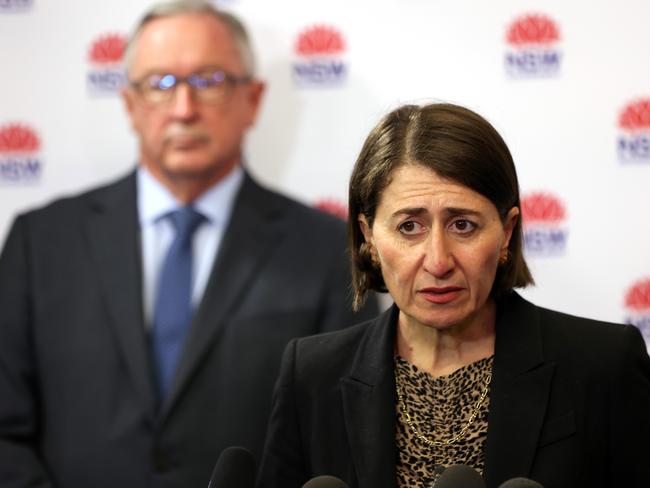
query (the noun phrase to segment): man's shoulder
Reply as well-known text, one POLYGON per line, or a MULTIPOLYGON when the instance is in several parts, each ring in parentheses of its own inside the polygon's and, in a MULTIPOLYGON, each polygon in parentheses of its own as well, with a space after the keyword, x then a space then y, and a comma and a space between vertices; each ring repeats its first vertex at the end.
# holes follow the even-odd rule
POLYGON ((29 220, 47 220, 61 216, 72 215, 91 206, 114 200, 120 200, 127 196, 135 199, 135 180, 134 173, 131 172, 114 180, 96 185, 70 194, 60 196, 50 201, 39 206, 34 207, 22 213, 20 217, 29 220))
POLYGON ((279 191, 270 188, 260 183, 249 175, 244 187, 242 196, 253 200, 253 204, 271 213, 282 213, 286 218, 297 226, 304 226, 300 230, 307 233, 316 230, 320 232, 328 230, 337 233, 343 233, 345 229, 345 222, 340 218, 308 205, 279 191))

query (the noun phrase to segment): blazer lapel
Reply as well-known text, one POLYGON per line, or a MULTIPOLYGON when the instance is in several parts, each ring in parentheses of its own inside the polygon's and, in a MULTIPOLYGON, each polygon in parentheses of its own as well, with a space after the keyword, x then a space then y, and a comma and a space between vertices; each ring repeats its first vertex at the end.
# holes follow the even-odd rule
POLYGON ((85 228, 91 254, 97 265, 96 272, 103 288, 110 321, 113 327, 130 375, 147 411, 153 413, 155 406, 155 399, 143 320, 141 282, 141 265, 139 243, 139 227, 137 214, 135 172, 125 179, 93 196, 91 202, 91 211, 85 228))
POLYGON ((536 307, 514 293, 499 304, 496 328, 495 358, 490 399, 485 477, 488 487, 495 486, 508 479, 520 476, 529 476, 545 415, 555 364, 543 362, 541 339, 541 327, 536 307))
POLYGON ((395 306, 377 318, 377 327, 370 328, 359 349, 350 375, 341 379, 342 400, 346 427, 352 460, 359 483, 359 487, 368 488, 394 488, 396 481, 395 454, 395 383, 393 363, 395 332, 398 310, 395 306))
POLYGON ((230 221, 226 230, 201 303, 195 315, 170 393, 162 409, 162 417, 167 416, 188 381, 217 337, 222 328, 232 316, 246 289, 249 281, 255 277, 255 270, 260 269, 262 262, 281 241, 286 232, 281 209, 269 195, 246 175, 234 206, 230 221))

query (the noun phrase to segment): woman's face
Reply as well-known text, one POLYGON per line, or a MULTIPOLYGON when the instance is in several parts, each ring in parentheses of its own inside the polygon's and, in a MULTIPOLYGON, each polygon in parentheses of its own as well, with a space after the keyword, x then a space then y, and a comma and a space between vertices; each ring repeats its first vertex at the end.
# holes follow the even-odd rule
POLYGON ((496 208, 486 197, 456 182, 441 177, 431 169, 417 165, 403 165, 394 171, 390 182, 381 195, 372 227, 368 226, 364 215, 358 216, 362 231, 380 265, 387 289, 407 320, 439 329, 445 329, 458 324, 468 325, 484 319, 500 256, 505 255, 519 211, 513 206, 503 223, 496 208))

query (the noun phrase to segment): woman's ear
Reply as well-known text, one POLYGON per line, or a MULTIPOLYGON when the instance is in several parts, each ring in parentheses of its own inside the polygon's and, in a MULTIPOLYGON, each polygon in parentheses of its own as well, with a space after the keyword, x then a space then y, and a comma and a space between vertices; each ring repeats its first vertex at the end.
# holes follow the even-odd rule
POLYGON ((363 214, 358 214, 358 221, 360 228, 365 240, 368 244, 372 244, 372 229, 368 222, 367 217, 363 214))
POLYGON ((518 207, 515 206, 511 208, 506 216, 504 223, 504 239, 503 248, 508 249, 511 238, 515 227, 520 215, 520 212, 518 207))

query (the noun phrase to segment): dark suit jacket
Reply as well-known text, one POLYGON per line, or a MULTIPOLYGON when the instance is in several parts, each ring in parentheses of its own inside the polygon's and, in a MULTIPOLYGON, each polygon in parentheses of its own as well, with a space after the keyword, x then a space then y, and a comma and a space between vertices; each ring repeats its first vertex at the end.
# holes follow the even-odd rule
POLYGON ((197 311, 169 398, 162 406, 156 406, 146 330, 143 320, 141 288, 141 265, 134 173, 116 183, 17 217, 0 258, 0 487, 53 486, 68 488, 206 486, 220 450, 231 445, 244 446, 257 455, 261 454, 273 385, 279 369, 281 354, 290 338, 341 328, 377 312, 372 307, 357 318, 351 313, 344 225, 335 219, 260 187, 247 175, 239 194, 203 299, 197 311))
MULTIPOLYGON (((490 396, 485 476, 487 486, 492 488, 513 477, 527 477, 542 483, 546 488, 605 487, 649 487, 650 481, 650 362, 640 332, 634 327, 601 323, 539 308, 514 293, 498 304, 495 353, 490 396)), ((395 486, 395 386, 393 363, 397 311, 395 307, 373 321, 340 332, 292 341, 285 352, 276 391, 259 484, 262 488, 297 488, 310 478, 326 474, 338 477, 354 488, 387 488, 395 486)))

